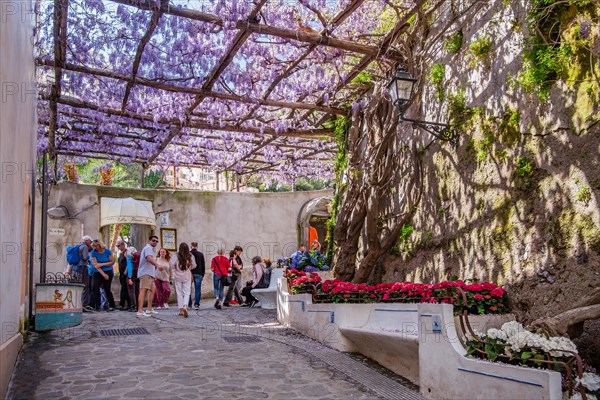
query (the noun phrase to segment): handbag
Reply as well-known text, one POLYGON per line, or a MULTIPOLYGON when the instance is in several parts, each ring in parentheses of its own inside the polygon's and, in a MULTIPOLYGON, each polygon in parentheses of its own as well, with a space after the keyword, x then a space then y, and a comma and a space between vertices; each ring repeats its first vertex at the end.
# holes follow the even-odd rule
POLYGON ((224 275, 220 277, 221 281, 224 286, 229 286, 232 284, 232 280, 231 276, 227 275, 224 275))
MULTIPOLYGON (((229 286, 232 284, 232 280, 231 276, 227 274, 228 275, 224 275, 220 276, 221 284, 222 282, 223 286, 229 286)), ((212 261, 212 267, 213 271, 216 271, 218 266, 217 266, 214 258, 212 261)))

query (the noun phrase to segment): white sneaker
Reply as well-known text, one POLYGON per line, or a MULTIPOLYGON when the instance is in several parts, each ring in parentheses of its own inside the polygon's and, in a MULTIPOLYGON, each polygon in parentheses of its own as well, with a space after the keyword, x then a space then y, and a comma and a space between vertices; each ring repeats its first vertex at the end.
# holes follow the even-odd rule
POLYGON ((154 308, 157 310, 161 310, 163 308, 160 306, 154 308))
POLYGON ((137 312, 136 315, 138 317, 151 317, 151 315, 146 313, 147 312, 137 312))
POLYGON ((159 312, 153 309, 151 310, 147 310, 144 312, 150 315, 151 314, 159 314, 159 312))
POLYGON ((169 309, 170 308, 168 304, 166 302, 163 306, 164 309, 169 309))

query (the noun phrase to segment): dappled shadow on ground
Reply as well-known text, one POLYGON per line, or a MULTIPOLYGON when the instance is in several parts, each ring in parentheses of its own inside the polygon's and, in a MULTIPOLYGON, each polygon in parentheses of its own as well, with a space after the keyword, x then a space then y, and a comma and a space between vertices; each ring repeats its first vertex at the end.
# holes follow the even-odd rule
MULTIPOLYGON (((276 311, 235 307, 225 310, 216 310, 203 305, 200 311, 193 311, 187 319, 167 310, 161 311, 152 318, 136 318, 135 314, 126 312, 99 312, 85 315, 82 325, 73 328, 33 334, 20 355, 9 390, 7 399, 76 398, 101 398, 114 399, 137 398, 163 398, 176 399, 199 398, 354 398, 365 399, 380 398, 368 384, 358 382, 345 373, 344 369, 323 361, 319 354, 334 351, 290 329, 286 329, 276 321, 276 311), (103 336, 103 330, 135 328, 146 328, 149 334, 121 336, 103 336)), ((366 373, 380 374, 374 368, 366 373)))

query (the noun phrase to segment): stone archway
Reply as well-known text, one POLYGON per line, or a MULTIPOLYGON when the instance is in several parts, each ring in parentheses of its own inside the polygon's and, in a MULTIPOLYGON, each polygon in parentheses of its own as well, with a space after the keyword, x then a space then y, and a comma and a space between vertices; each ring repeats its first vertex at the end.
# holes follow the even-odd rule
POLYGON ((332 199, 331 195, 312 199, 304 204, 301 208, 298 217, 299 242, 307 245, 310 250, 311 244, 308 240, 316 234, 321 245, 324 245, 326 230, 325 222, 330 216, 330 210, 332 199))

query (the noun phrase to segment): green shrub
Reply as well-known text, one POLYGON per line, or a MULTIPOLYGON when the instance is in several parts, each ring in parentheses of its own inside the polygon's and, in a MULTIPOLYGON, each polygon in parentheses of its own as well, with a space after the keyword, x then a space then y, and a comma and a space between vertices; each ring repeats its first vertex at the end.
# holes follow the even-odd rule
POLYGON ((463 36, 462 31, 457 31, 449 37, 446 40, 444 44, 444 49, 449 52, 454 54, 459 52, 462 47, 463 40, 463 36))
POLYGON ((406 242, 410 236, 411 236, 414 231, 414 227, 410 225, 404 225, 403 224, 402 229, 399 239, 402 242, 406 242))
POLYGON ((592 194, 589 187, 585 186, 583 186, 579 188, 579 189, 576 196, 577 200, 582 202, 588 205, 592 198, 592 194))
POLYGON ((524 157, 519 157, 517 161, 517 167, 515 172, 516 176, 521 177, 529 176, 533 173, 534 167, 532 163, 528 158, 524 157))
POLYGON ((445 90, 443 84, 444 79, 445 75, 445 64, 440 63, 438 64, 433 64, 430 70, 430 75, 429 73, 428 79, 436 88, 436 97, 439 101, 443 101, 445 97, 445 90))
POLYGON ((480 60, 484 59, 491 50, 491 41, 490 36, 484 35, 478 37, 478 39, 471 43, 469 47, 471 53, 475 58, 480 60))
POLYGON ((467 109, 466 104, 466 96, 464 90, 459 88, 456 93, 453 93, 448 96, 448 109, 451 120, 456 120, 465 117, 465 113, 467 109))
POLYGON ((435 85, 438 85, 442 83, 445 75, 445 64, 439 63, 437 64, 433 64, 430 70, 429 79, 430 82, 435 85))
POLYGON ((520 119, 520 115, 518 111, 508 108, 503 115, 500 124, 499 128, 501 141, 508 144, 515 144, 519 139, 521 135, 519 129, 520 119))
POLYGON ((504 149, 496 149, 495 151, 495 155, 498 160, 502 161, 506 161, 508 157, 508 154, 506 150, 504 149))
POLYGON ((528 30, 533 35, 526 41, 526 47, 523 52, 523 69, 519 75, 518 82, 527 92, 534 93, 543 101, 549 99, 549 89, 554 82, 562 79, 572 82, 582 81, 590 78, 592 65, 597 64, 597 56, 595 62, 592 52, 594 35, 590 35, 591 21, 597 14, 597 6, 590 0, 573 1, 551 0, 532 0, 527 18, 528 30))
POLYGON ((524 66, 523 70, 519 75, 517 80, 524 90, 530 93, 536 92, 540 100, 544 101, 548 99, 549 95, 549 89, 553 81, 558 80, 560 76, 568 67, 568 63, 570 50, 570 46, 555 46, 545 45, 540 43, 531 47, 523 52, 524 66))

